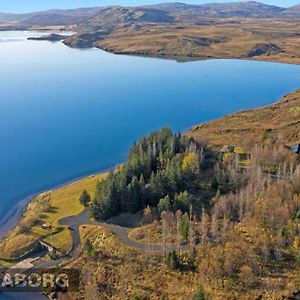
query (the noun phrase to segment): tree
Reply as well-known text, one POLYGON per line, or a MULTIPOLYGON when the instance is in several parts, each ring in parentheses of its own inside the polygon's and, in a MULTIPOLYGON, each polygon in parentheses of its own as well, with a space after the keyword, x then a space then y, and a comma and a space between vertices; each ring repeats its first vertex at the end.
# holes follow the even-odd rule
POLYGON ((208 299, 202 287, 200 286, 195 294, 192 299, 193 300, 206 300, 208 299))
POLYGON ((195 247, 193 247, 193 249, 191 251, 190 255, 188 259, 188 263, 189 267, 192 271, 195 271, 196 269, 197 253, 195 247))
POLYGON ((162 240, 164 249, 164 253, 166 253, 166 246, 167 230, 167 216, 166 218, 167 213, 166 211, 162 211, 161 213, 162 227, 162 240))
POLYGON ((187 213, 186 213, 181 217, 180 228, 180 232, 182 237, 184 241, 188 241, 189 235, 189 217, 187 213))
POLYGON ((239 273, 241 283, 243 284, 245 288, 249 288, 253 287, 256 282, 256 278, 254 273, 251 267, 246 265, 243 265, 240 269, 240 275, 239 273))
POLYGON ((189 173, 193 175, 199 175, 200 173, 200 161, 199 156, 198 154, 194 152, 189 152, 184 158, 182 164, 182 168, 184 172, 189 173))
POLYGON ((180 228, 181 220, 182 212, 179 210, 177 210, 175 214, 176 218, 176 222, 177 236, 177 246, 178 252, 180 255, 180 228))
POLYGON ((87 191, 85 190, 84 190, 81 195, 79 199, 80 203, 84 206, 87 207, 91 200, 91 198, 87 191))
POLYGON ((211 218, 210 230, 210 234, 213 239, 216 239, 218 235, 219 229, 219 221, 217 217, 216 212, 213 212, 211 218))
POLYGON ((188 211, 190 206, 192 202, 192 197, 187 191, 176 194, 175 193, 174 202, 174 210, 181 210, 182 212, 186 212, 188 211))
POLYGON ((89 256, 94 256, 95 252, 94 246, 93 245, 90 240, 91 239, 86 239, 83 246, 83 251, 84 255, 89 256))
POLYGON ((145 182, 143 174, 142 173, 139 180, 139 184, 140 204, 142 208, 145 208, 147 203, 147 195, 145 187, 145 182))
POLYGON ((201 239, 202 243, 205 243, 207 241, 209 233, 209 226, 210 224, 208 215, 205 212, 205 210, 202 206, 201 223, 201 239))
POLYGON ((136 176, 134 176, 131 182, 128 187, 129 196, 128 199, 128 208, 129 212, 134 213, 138 211, 141 207, 140 200, 140 187, 139 182, 136 176))
POLYGON ((98 183, 96 189, 95 198, 93 202, 90 207, 91 216, 97 220, 105 220, 111 217, 119 214, 121 209, 120 206, 120 193, 117 187, 117 179, 116 174, 110 173, 107 180, 98 183))
POLYGON ((167 196, 161 199, 160 200, 158 205, 158 209, 160 213, 163 211, 169 211, 169 210, 171 206, 171 201, 169 195, 167 195, 167 196))
POLYGON ((149 205, 148 206, 144 208, 143 213, 144 218, 144 222, 147 224, 152 222, 152 211, 149 205))
POLYGON ((176 251, 172 250, 174 251, 169 252, 167 255, 166 261, 167 265, 171 270, 175 270, 179 269, 180 265, 180 261, 178 256, 176 252, 176 251))

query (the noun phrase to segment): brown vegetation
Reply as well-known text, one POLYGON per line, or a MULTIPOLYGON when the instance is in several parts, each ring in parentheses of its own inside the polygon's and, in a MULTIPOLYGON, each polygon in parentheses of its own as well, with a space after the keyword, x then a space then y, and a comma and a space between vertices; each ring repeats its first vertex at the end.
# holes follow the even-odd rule
MULTIPOLYGON (((185 24, 180 26, 172 25, 164 25, 146 26, 139 30, 129 29, 120 29, 98 40, 93 41, 93 45, 101 49, 111 52, 121 54, 130 54, 182 59, 235 58, 242 58, 296 63, 300 63, 300 56, 296 53, 300 53, 299 42, 300 38, 298 34, 300 26, 299 21, 273 20, 240 20, 232 22, 228 22, 228 20, 217 20, 209 24, 195 25, 185 24)), ((69 44, 68 38, 65 43, 69 44)))
POLYGON ((199 141, 207 138, 211 144, 224 145, 224 144, 243 145, 247 148, 251 149, 255 143, 267 145, 292 145, 300 142, 300 89, 295 92, 288 94, 280 101, 273 105, 257 109, 238 112, 217 120, 193 127, 187 134, 199 141))

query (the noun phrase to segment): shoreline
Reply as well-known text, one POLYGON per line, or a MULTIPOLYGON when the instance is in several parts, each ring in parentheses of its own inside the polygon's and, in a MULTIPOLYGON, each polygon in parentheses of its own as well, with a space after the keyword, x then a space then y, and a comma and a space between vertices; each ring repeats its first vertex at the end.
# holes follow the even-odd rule
MULTIPOLYGON (((252 57, 242 56, 232 56, 224 57, 214 56, 188 55, 184 56, 178 55, 161 55, 149 52, 139 52, 123 50, 118 51, 113 49, 107 48, 100 46, 93 46, 93 45, 85 47, 76 46, 72 46, 69 44, 64 42, 64 38, 60 42, 65 46, 71 48, 81 50, 96 49, 113 55, 126 56, 146 58, 150 58, 154 59, 175 61, 178 63, 184 63, 201 61, 212 60, 238 60, 251 61, 264 62, 284 64, 293 65, 300 65, 300 58, 296 59, 291 57, 280 57, 256 56, 252 57)), ((42 31, 40 32, 63 33, 70 33, 75 34, 78 32, 69 30, 66 28, 62 30, 57 30, 49 28, 33 28, 11 29, 5 29, 0 27, 0 32, 4 31, 20 31, 35 32, 42 31)), ((46 39, 47 40, 39 40, 42 41, 50 41, 46 39)))
MULTIPOLYGON (((41 190, 19 198, 8 211, 0 220, 0 241, 7 236, 9 232, 15 228, 19 223, 23 215, 24 211, 34 198, 41 194, 55 190, 65 186, 67 186, 79 181, 82 179, 94 176, 98 174, 106 171, 114 167, 109 167, 109 168, 88 172, 84 175, 83 175, 55 184, 51 188, 51 183, 49 188, 41 189, 41 190)), ((299 65, 300 63, 294 62, 281 62, 280 60, 254 59, 239 58, 235 57, 229 58, 217 58, 212 57, 208 58, 197 58, 193 59, 189 62, 201 60, 205 60, 222 59, 226 60, 228 59, 247 60, 251 61, 256 60, 256 61, 276 63, 283 64, 288 64, 299 65)), ((169 58, 165 56, 152 56, 146 54, 142 55, 131 53, 115 53, 106 49, 102 49, 99 47, 91 47, 90 49, 94 48, 95 49, 109 53, 113 55, 126 55, 136 57, 144 57, 156 59, 167 59, 176 60, 176 58, 169 58)), ((184 132, 187 132, 196 126, 199 126, 203 124, 216 120, 214 119, 203 123, 198 123, 194 125, 189 128, 184 129, 184 132)), ((265 106, 260 106, 252 109, 259 109, 273 105, 277 103, 282 100, 282 96, 280 99, 276 100, 276 102, 265 106)), ((27 31, 29 32, 36 31, 36 29, 23 29, 21 30, 8 30, 11 31, 27 31)), ((48 29, 44 29, 48 31, 54 31, 50 29, 48 29)), ((236 113, 236 111, 229 113, 232 114, 236 113)), ((0 28, 0 32, 5 30, 0 28)), ((80 49, 80 47, 75 47, 76 49, 80 49)), ((293 93, 291 91, 286 94, 293 93)), ((63 44, 67 47, 70 46, 63 44)))
POLYGON ((192 56, 186 55, 188 56, 174 55, 162 55, 150 53, 140 53, 129 51, 123 50, 125 51, 117 51, 110 49, 98 46, 84 47, 73 47, 67 44, 62 41, 65 46, 76 49, 95 49, 100 50, 113 55, 126 56, 157 59, 162 60, 168 60, 175 61, 178 63, 185 63, 201 61, 214 60, 234 60, 255 61, 260 62, 275 63, 293 65, 300 65, 300 60, 296 61, 290 61, 289 58, 282 58, 262 56, 263 57, 257 56, 252 57, 242 56, 243 57, 235 56, 222 57, 216 56, 192 56))
MULTIPOLYGON (((31 203, 34 198, 45 193, 53 191, 73 184, 83 179, 92 177, 102 173, 108 172, 110 170, 114 168, 113 166, 102 169, 93 171, 94 172, 89 172, 84 175, 79 176, 72 179, 67 180, 48 188, 42 189, 39 191, 31 194, 20 199, 3 217, 0 221, 0 242, 18 225, 20 221, 27 206, 31 203)), ((272 106, 277 104, 287 95, 299 90, 300 88, 294 90, 287 93, 281 98, 276 100, 275 102, 265 106, 261 106, 248 110, 257 110, 272 106)), ((212 121, 203 122, 204 123, 197 124, 185 130, 186 134, 188 132, 196 126, 199 126, 210 122, 212 121)), ((115 166, 122 164, 120 163, 116 163, 115 166)), ((237 111, 229 114, 230 115, 238 112, 237 111)), ((213 121, 220 119, 218 118, 213 121)))
POLYGON ((45 193, 51 192, 61 188, 69 186, 74 184, 83 179, 93 177, 99 174, 107 172, 112 168, 105 168, 107 169, 102 169, 98 171, 95 171, 86 175, 83 175, 63 182, 52 187, 53 188, 44 189, 38 192, 34 193, 22 198, 1 218, 0 223, 0 242, 5 239, 10 232, 18 225, 23 216, 24 212, 28 206, 36 197, 45 193))
MULTIPOLYGON (((7 214, 0 220, 0 243, 18 224, 22 217, 24 212, 27 207, 36 197, 45 193, 54 191, 61 188, 72 185, 81 180, 88 178, 93 177, 99 174, 107 172, 115 167, 111 167, 99 170, 79 176, 73 179, 68 180, 53 186, 52 188, 46 188, 38 192, 29 195, 21 199, 15 204, 13 208, 9 210, 7 214)), ((291 91, 284 95, 283 97, 271 104, 264 106, 257 107, 249 110, 257 110, 272 106, 277 104, 287 95, 299 90, 300 88, 293 91, 291 91)), ((185 130, 186 134, 190 130, 194 128, 194 126, 199 126, 210 122, 212 121, 208 121, 203 123, 197 124, 185 130)), ((120 163, 115 164, 120 166, 120 163)), ((230 114, 238 113, 234 112, 230 114)), ((221 118, 215 119, 217 120, 221 118)))

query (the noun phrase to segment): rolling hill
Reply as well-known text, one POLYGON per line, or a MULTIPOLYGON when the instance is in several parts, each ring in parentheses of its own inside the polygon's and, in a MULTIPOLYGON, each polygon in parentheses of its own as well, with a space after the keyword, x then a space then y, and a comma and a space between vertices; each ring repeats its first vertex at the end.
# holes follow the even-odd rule
POLYGON ((20 14, 4 13, 0 13, 0 22, 5 23, 12 23, 22 25, 41 25, 39 26, 48 25, 70 25, 77 24, 83 22, 101 10, 99 7, 93 8, 66 9, 66 10, 55 9, 44 11, 28 13, 20 14))
POLYGON ((198 5, 190 5, 182 3, 170 3, 146 6, 134 7, 122 7, 118 6, 85 8, 62 10, 56 9, 45 11, 22 14, 18 14, 0 13, 0 22, 11 22, 26 25, 68 25, 81 24, 80 28, 87 28, 91 29, 94 24, 94 29, 105 26, 114 28, 118 26, 130 25, 134 22, 143 23, 173 23, 174 21, 180 23, 191 23, 195 24, 209 18, 275 18, 300 19, 300 10, 299 6, 293 6, 288 8, 284 8, 252 1, 246 1, 244 2, 238 2, 218 3, 198 5))

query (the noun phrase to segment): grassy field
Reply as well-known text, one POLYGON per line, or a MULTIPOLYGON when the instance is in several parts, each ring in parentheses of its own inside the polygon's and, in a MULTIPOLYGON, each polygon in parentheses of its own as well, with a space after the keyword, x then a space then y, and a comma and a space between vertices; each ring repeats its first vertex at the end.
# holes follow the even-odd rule
POLYGON ((65 252, 70 248, 72 241, 70 232, 66 227, 59 225, 59 220, 69 216, 76 215, 83 211, 84 207, 79 203, 79 198, 84 188, 93 198, 95 190, 96 183, 104 178, 107 174, 100 174, 88 177, 54 190, 41 194, 35 198, 27 208, 23 217, 19 224, 0 245, 1 258, 10 258, 21 254, 35 246, 37 240, 43 239, 62 251, 65 252), (40 226, 44 223, 48 223, 51 225, 51 229, 47 230, 40 226))

